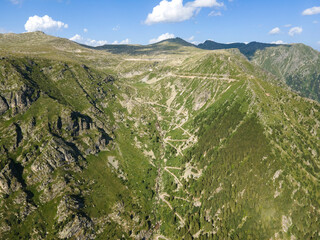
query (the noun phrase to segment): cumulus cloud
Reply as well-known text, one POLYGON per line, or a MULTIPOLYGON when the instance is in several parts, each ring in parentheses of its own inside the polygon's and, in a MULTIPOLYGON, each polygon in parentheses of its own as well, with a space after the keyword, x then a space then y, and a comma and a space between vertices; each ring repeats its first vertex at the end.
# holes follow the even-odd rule
POLYGON ((303 31, 302 27, 294 27, 290 29, 288 34, 291 36, 298 35, 296 34, 301 34, 303 31))
POLYGON ((34 16, 29 18, 25 24, 25 29, 27 32, 42 31, 49 31, 58 30, 62 28, 68 28, 68 24, 66 24, 60 21, 56 21, 47 15, 40 17, 36 15, 34 16))
POLYGON ((151 44, 155 43, 168 39, 175 38, 175 35, 174 34, 166 33, 161 35, 157 38, 152 39, 148 42, 151 44))
POLYGON ((320 14, 320 7, 315 6, 315 7, 310 8, 303 11, 302 14, 302 15, 306 16, 307 15, 311 15, 320 14))
POLYGON ((272 29, 269 33, 271 35, 279 34, 281 31, 279 27, 276 27, 272 29))
POLYGON ((99 46, 104 45, 108 43, 106 40, 99 40, 89 39, 91 38, 84 39, 81 35, 77 34, 72 37, 68 39, 72 41, 73 41, 87 45, 93 46, 96 47, 94 46, 99 46))
POLYGON ((87 33, 89 31, 87 30, 89 29, 85 28, 83 29, 84 33, 87 33))
POLYGON ((145 22, 145 23, 149 25, 157 23, 166 22, 181 22, 189 19, 193 16, 198 13, 201 8, 206 7, 221 7, 225 4, 217 2, 217 0, 196 0, 183 4, 183 0, 173 0, 169 1, 165 0, 162 0, 158 5, 154 7, 152 13, 149 13, 145 22))
POLYGON ((273 44, 285 44, 287 43, 281 40, 276 41, 270 42, 273 44))

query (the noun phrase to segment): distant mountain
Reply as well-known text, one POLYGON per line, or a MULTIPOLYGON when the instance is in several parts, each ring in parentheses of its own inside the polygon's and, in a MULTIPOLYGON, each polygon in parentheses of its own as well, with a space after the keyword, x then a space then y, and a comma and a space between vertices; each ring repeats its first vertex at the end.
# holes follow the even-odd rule
POLYGON ((229 49, 234 48, 238 48, 238 49, 247 45, 244 43, 231 43, 227 44, 215 42, 210 40, 206 40, 204 43, 200 43, 198 46, 199 48, 209 50, 229 49))
POLYGON ((256 52, 251 61, 264 69, 272 73, 281 79, 282 79, 294 90, 298 92, 305 97, 311 98, 320 102, 320 53, 310 47, 303 44, 294 44, 290 45, 285 45, 262 49, 256 52))
POLYGON ((102 46, 96 47, 93 49, 102 50, 106 50, 112 53, 117 54, 122 54, 139 55, 144 54, 148 55, 153 54, 157 52, 170 51, 177 51, 182 47, 196 47, 196 46, 180 38, 175 38, 171 39, 167 39, 153 44, 147 45, 130 45, 120 44, 116 45, 112 44, 107 44, 102 46))
POLYGON ((155 45, 153 46, 164 44, 171 43, 183 46, 195 47, 195 45, 184 40, 184 39, 177 37, 178 38, 167 39, 150 45, 155 45))
POLYGON ((219 43, 209 40, 208 40, 203 43, 198 45, 199 48, 208 50, 227 49, 235 48, 239 49, 241 53, 245 55, 249 59, 253 57, 256 51, 265 49, 269 47, 275 47, 280 45, 272 44, 255 42, 251 42, 247 44, 243 43, 235 43, 225 44, 219 43))

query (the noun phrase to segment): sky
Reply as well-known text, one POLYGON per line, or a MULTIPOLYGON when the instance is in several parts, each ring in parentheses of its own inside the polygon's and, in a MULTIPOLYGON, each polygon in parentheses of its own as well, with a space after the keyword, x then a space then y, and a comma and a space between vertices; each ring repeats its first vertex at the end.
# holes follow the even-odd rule
POLYGON ((264 1, 254 0, 0 0, 0 33, 17 33, 30 32, 39 30, 51 35, 67 38, 78 42, 94 46, 106 44, 149 44, 168 38, 179 37, 196 44, 209 40, 223 43, 256 41, 271 43, 304 43, 320 51, 320 0, 268 0, 264 1))

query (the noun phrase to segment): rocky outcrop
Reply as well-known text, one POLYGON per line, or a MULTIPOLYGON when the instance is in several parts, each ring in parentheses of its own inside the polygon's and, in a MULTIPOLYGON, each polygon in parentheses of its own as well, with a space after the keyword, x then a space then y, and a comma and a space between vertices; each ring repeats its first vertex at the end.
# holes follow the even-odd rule
POLYGON ((2 101, 1 99, 0 102, 0 106, 2 105, 3 110, 4 112, 8 110, 8 109, 4 111, 6 104, 8 108, 12 109, 12 115, 15 115, 25 111, 30 107, 32 103, 36 101, 39 97, 40 95, 40 91, 26 85, 22 85, 19 90, 1 94, 3 95, 2 101))
POLYGON ((66 220, 67 220, 68 216, 69 216, 75 213, 74 212, 79 210, 84 207, 84 201, 78 196, 64 196, 60 202, 57 209, 57 219, 58 223, 60 223, 66 220))
POLYGON ((74 172, 80 171, 79 160, 82 158, 78 149, 77 149, 71 144, 68 145, 62 138, 53 137, 50 141, 40 147, 40 151, 41 153, 39 157, 32 163, 31 168, 32 172, 34 173, 29 180, 33 179, 37 181, 43 181, 43 179, 48 178, 53 171, 58 168, 62 168, 66 170, 76 171, 74 172))
POLYGON ((69 239, 73 237, 78 240, 93 239, 96 237, 93 233, 93 224, 91 220, 86 217, 82 216, 76 215, 72 220, 67 223, 64 227, 58 234, 59 238, 62 239, 69 239))
POLYGON ((22 188, 22 186, 21 184, 16 177, 12 168, 13 166, 10 160, 9 163, 1 170, 0 175, 0 194, 3 194, 8 195, 22 188))
POLYGON ((0 97, 0 116, 4 114, 9 108, 9 107, 7 103, 6 99, 1 96, 0 97))

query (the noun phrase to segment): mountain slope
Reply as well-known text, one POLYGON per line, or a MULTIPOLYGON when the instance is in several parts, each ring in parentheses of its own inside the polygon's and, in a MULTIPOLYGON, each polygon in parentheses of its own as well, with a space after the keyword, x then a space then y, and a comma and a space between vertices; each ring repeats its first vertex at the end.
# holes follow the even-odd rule
POLYGON ((275 47, 280 45, 275 44, 271 44, 255 42, 251 42, 247 44, 243 43, 235 43, 225 44, 219 43, 209 40, 208 40, 203 43, 198 45, 199 48, 207 50, 229 49, 233 48, 237 48, 244 55, 249 59, 251 59, 258 50, 262 50, 271 47, 275 47))
POLYGON ((168 54, 174 54, 172 53, 181 51, 181 48, 186 47, 194 47, 196 46, 180 38, 175 38, 173 39, 169 39, 158 42, 153 44, 145 45, 131 45, 121 44, 119 45, 109 44, 97 47, 93 49, 104 50, 116 54, 120 54, 141 55, 154 55, 158 53, 162 53, 165 52, 168 54))
POLYGON ((257 52, 252 59, 253 62, 282 79, 294 90, 298 92, 303 96, 319 101, 320 101, 320 53, 317 51, 309 47, 302 44, 295 44, 290 46, 279 46, 275 48, 268 48, 257 52))
POLYGON ((0 197, 0 236, 4 239, 55 239, 59 238, 92 239, 309 239, 319 237, 320 200, 319 191, 319 145, 320 105, 275 84, 272 77, 235 50, 207 51, 188 46, 181 46, 180 41, 165 41, 146 51, 118 55, 85 48, 71 42, 44 35, 36 35, 39 45, 46 48, 46 53, 35 56, 36 50, 25 42, 16 39, 35 36, 22 34, 11 37, 12 47, 6 50, 6 39, 0 41, 0 197), (56 41, 60 42, 58 51, 56 41))

